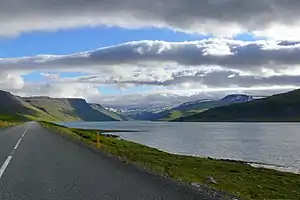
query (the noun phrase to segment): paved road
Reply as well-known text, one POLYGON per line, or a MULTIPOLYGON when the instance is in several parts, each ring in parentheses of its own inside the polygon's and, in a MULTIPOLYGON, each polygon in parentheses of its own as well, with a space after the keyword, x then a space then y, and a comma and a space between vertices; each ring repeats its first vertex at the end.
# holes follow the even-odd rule
POLYGON ((157 200, 164 199, 171 200, 214 199, 206 196, 195 190, 183 187, 167 179, 148 174, 115 160, 90 150, 90 149, 66 139, 45 129, 35 122, 31 122, 16 127, 0 130, 0 200, 108 200, 157 200))

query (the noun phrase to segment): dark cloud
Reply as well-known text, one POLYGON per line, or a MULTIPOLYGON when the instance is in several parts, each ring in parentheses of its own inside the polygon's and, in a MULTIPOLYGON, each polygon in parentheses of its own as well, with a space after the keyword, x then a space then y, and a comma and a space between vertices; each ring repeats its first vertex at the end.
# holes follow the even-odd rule
MULTIPOLYGON (((2 26, 0 33, 5 34, 17 34, 21 32, 36 30, 46 30, 94 25, 120 26, 129 28, 144 27, 168 27, 186 32, 207 33, 213 33, 221 35, 232 35, 238 33, 250 31, 258 31, 263 32, 263 35, 280 35, 288 29, 292 29, 299 25, 300 13, 299 15, 300 1, 296 0, 209 0, 190 0, 186 1, 180 0, 163 1, 159 0, 65 0, 2 0, 0 3, 0 23, 2 26), (282 31, 274 32, 272 28, 282 31)), ((296 35, 291 30, 287 32, 296 35)))

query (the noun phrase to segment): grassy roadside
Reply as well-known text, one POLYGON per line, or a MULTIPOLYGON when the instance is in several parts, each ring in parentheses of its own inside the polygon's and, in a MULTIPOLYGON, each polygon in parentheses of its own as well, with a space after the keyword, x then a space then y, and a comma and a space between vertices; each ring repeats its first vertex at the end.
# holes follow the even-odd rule
MULTIPOLYGON (((160 151, 156 149, 128 141, 112 138, 100 135, 101 149, 115 155, 119 156, 127 161, 135 163, 157 173, 168 176, 183 182, 190 183, 196 182, 218 190, 226 191, 242 199, 300 199, 300 175, 281 172, 269 169, 259 168, 255 168, 242 163, 187 156, 175 155, 160 151), (217 182, 217 184, 208 183, 205 181, 208 176, 213 177, 217 182)), ((95 146, 96 138, 96 131, 90 131, 74 129, 64 127, 45 122, 40 122, 43 126, 54 131, 72 136, 85 141, 89 144, 95 146)))
POLYGON ((20 123, 14 122, 4 121, 0 121, 0 128, 5 128, 14 126, 19 124, 20 123))

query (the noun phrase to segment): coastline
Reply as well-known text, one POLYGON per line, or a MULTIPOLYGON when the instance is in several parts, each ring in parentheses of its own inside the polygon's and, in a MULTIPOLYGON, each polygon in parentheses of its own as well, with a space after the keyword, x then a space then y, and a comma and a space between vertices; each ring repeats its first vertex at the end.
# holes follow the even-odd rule
MULTIPOLYGON (((300 195, 300 175, 287 172, 281 172, 273 169, 257 168, 251 166, 245 162, 241 161, 230 161, 179 155, 167 153, 147 146, 116 138, 100 135, 101 146, 99 150, 103 151, 118 157, 125 163, 131 163, 150 171, 186 184, 201 188, 207 188, 215 194, 227 194, 232 197, 233 196, 243 199, 295 199, 299 199, 300 195), (207 182, 207 177, 212 178, 213 181, 207 182)), ((100 131, 91 131, 74 129, 48 123, 42 123, 43 126, 53 131, 67 135, 91 146, 96 147, 96 133, 100 131)))

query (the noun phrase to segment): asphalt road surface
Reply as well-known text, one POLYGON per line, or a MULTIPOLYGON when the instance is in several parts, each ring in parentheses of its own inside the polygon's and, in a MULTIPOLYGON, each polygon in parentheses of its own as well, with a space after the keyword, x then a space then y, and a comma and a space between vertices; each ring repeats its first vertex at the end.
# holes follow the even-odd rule
POLYGON ((217 199, 194 189, 183 186, 165 178, 149 174, 121 162, 115 159, 110 158, 69 140, 40 126, 38 123, 32 122, 6 129, 0 129, 0 200, 109 200, 159 200, 163 199, 170 200, 217 199))

